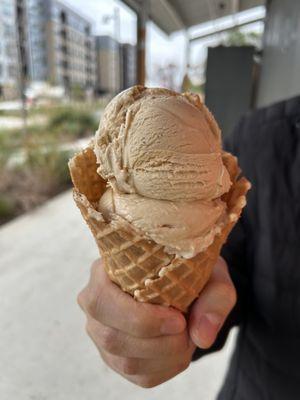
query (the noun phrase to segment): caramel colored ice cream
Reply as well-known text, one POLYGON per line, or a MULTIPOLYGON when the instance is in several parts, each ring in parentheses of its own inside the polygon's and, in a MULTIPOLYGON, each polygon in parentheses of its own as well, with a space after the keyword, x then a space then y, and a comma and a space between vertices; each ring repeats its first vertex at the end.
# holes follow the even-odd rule
POLYGON ((110 102, 106 109, 95 138, 95 152, 99 166, 97 171, 108 182, 110 186, 99 201, 99 210, 107 221, 112 220, 116 215, 128 221, 142 234, 165 247, 166 252, 189 258, 206 249, 213 241, 216 234, 224 224, 226 216, 226 205, 220 197, 229 190, 231 184, 229 175, 222 161, 222 152, 220 131, 213 117, 197 95, 186 94, 182 95, 165 89, 148 89, 138 85, 121 93, 110 102))

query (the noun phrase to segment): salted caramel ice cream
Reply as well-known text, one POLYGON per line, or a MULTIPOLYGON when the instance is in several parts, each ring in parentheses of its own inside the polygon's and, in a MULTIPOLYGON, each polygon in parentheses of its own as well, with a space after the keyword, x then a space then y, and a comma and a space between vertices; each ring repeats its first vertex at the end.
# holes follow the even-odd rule
POLYGON ((138 301, 174 307, 183 312, 187 312, 189 307, 205 286, 210 277, 223 245, 240 216, 243 208, 246 204, 246 195, 251 185, 241 173, 237 158, 222 150, 220 129, 213 117, 197 95, 191 94, 181 94, 165 89, 135 86, 119 94, 107 105, 95 137, 86 148, 74 155, 68 164, 74 186, 73 197, 97 244, 107 276, 122 289, 138 301))
POLYGON ((213 241, 216 234, 220 232, 226 217, 226 203, 221 200, 221 196, 230 190, 231 183, 229 175, 223 163, 220 131, 212 115, 198 97, 190 94, 181 94, 165 89, 136 86, 121 93, 112 100, 106 109, 95 138, 94 150, 99 166, 97 171, 108 183, 108 188, 99 201, 99 210, 107 221, 113 220, 115 216, 123 218, 135 227, 138 232, 164 247, 166 252, 190 259, 208 247, 213 241))

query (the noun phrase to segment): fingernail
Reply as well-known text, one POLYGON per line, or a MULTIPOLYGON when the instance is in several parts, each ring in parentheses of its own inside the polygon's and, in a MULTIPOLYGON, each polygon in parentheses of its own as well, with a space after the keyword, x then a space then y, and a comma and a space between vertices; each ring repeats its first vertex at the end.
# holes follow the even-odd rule
POLYGON ((163 323, 161 327, 161 333, 164 334, 176 334, 181 333, 184 329, 185 325, 183 320, 179 318, 170 318, 163 322, 163 323))
POLYGON ((222 317, 216 314, 211 313, 207 313, 202 316, 199 321, 197 328, 197 343, 199 347, 204 348, 210 347, 213 343, 220 328, 222 323, 222 317))

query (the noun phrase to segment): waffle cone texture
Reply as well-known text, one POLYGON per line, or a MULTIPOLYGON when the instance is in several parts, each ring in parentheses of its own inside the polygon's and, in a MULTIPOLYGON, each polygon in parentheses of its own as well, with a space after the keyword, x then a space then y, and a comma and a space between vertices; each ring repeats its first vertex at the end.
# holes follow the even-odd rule
POLYGON ((186 259, 165 252, 164 247, 148 239, 123 218, 117 216, 108 224, 97 209, 99 200, 107 187, 107 183, 98 175, 97 170, 96 158, 93 149, 93 141, 90 146, 74 156, 69 162, 69 168, 74 186, 73 197, 93 235, 95 239, 107 273, 111 280, 139 301, 172 306, 184 312, 188 310, 189 305, 196 299, 208 280, 222 248, 230 232, 240 216, 242 209, 246 204, 246 194, 251 186, 247 179, 240 176, 240 171, 236 158, 229 153, 223 153, 223 161, 230 175, 232 183, 231 190, 220 198, 227 203, 227 218, 213 242, 206 250, 197 254, 194 258, 186 259))

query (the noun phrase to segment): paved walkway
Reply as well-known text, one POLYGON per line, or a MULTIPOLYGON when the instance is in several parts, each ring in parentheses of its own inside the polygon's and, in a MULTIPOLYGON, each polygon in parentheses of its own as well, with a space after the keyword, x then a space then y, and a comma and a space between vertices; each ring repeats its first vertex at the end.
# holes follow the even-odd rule
POLYGON ((85 319, 76 303, 76 294, 87 280, 89 273, 89 264, 97 255, 96 247, 90 234, 72 200, 70 192, 59 196, 39 209, 0 228, 0 400, 142 400, 183 400, 213 400, 222 381, 234 340, 234 333, 223 351, 195 363, 186 371, 169 382, 153 389, 142 389, 124 380, 105 366, 84 331, 85 319))

